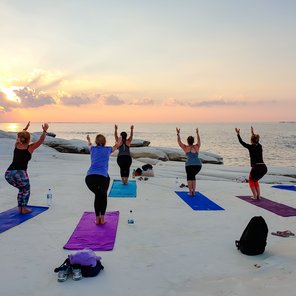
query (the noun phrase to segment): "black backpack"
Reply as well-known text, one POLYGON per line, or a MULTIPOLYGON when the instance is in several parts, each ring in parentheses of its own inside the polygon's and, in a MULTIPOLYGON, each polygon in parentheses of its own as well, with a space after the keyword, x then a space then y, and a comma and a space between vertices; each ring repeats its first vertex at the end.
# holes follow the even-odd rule
POLYGON ((244 231, 239 241, 236 240, 235 242, 237 249, 241 251, 243 254, 250 255, 257 255, 262 254, 265 250, 265 249, 267 242, 268 228, 266 223, 263 217, 261 216, 254 216, 250 221, 244 231))

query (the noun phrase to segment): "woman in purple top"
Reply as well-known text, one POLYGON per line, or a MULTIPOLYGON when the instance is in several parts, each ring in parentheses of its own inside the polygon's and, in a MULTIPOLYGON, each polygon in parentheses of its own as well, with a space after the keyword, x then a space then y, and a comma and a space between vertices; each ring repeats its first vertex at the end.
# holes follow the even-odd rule
POLYGON ((91 165, 88 171, 85 180, 87 187, 95 194, 94 207, 96 215, 96 224, 104 224, 105 222, 104 218, 107 206, 107 193, 110 181, 110 178, 108 174, 109 161, 110 155, 122 144, 120 139, 113 147, 109 146, 105 146, 106 144, 106 138, 102 134, 98 134, 95 140, 96 146, 92 144, 89 135, 87 135, 87 140, 90 147, 91 165))
POLYGON ((9 184, 15 187, 19 190, 17 197, 19 212, 21 214, 27 214, 33 211, 27 207, 30 195, 30 182, 29 177, 27 173, 28 163, 31 159, 33 152, 44 142, 49 125, 45 122, 42 126, 43 131, 40 137, 36 142, 30 143, 31 137, 30 133, 27 131, 30 125, 30 121, 26 126, 22 131, 17 133, 17 139, 15 145, 14 153, 12 162, 5 173, 5 178, 9 184))

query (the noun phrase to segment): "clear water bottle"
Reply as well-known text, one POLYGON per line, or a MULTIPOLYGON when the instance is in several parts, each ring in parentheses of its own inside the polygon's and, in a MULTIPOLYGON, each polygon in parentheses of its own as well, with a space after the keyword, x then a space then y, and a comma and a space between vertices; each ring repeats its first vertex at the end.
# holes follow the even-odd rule
POLYGON ((128 220, 128 224, 134 224, 135 222, 133 218, 133 214, 131 209, 129 215, 128 220))
POLYGON ((50 206, 52 205, 52 193, 51 189, 49 189, 47 195, 47 205, 50 206))

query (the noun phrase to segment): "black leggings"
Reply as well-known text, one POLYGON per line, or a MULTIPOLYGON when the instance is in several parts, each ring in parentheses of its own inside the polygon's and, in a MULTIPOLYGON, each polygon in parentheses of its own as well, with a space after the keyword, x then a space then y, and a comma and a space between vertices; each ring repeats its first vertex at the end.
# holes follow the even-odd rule
POLYGON ((121 177, 129 177, 130 169, 131 163, 132 165, 132 160, 131 156, 127 155, 121 155, 117 157, 117 162, 120 168, 120 173, 121 177))
POLYGON ((96 215, 96 216, 105 215, 106 210, 107 206, 107 192, 109 187, 110 181, 109 175, 108 177, 107 177, 100 175, 87 175, 85 179, 86 184, 89 189, 95 194, 94 207, 96 215))
POLYGON ((186 173, 187 177, 187 181, 193 181, 195 180, 195 176, 198 174, 202 167, 201 165, 192 165, 190 166, 185 166, 186 173))
POLYGON ((253 181, 257 181, 261 179, 267 172, 267 166, 263 163, 258 163, 260 164, 255 164, 252 168, 250 172, 249 179, 251 179, 253 181))

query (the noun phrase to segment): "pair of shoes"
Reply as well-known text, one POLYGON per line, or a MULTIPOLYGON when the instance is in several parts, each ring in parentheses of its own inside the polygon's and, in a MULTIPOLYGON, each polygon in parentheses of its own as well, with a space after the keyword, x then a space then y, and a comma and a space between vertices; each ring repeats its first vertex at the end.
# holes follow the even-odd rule
POLYGON ((183 188, 187 186, 183 183, 178 187, 183 188))
POLYGON ((72 279, 75 281, 82 279, 82 275, 80 265, 71 265, 69 259, 67 258, 62 264, 60 267, 54 269, 54 272, 58 273, 58 282, 65 282, 72 273, 72 279))
POLYGON ((286 231, 278 231, 270 233, 273 235, 284 237, 294 236, 296 235, 289 230, 284 230, 286 231))

